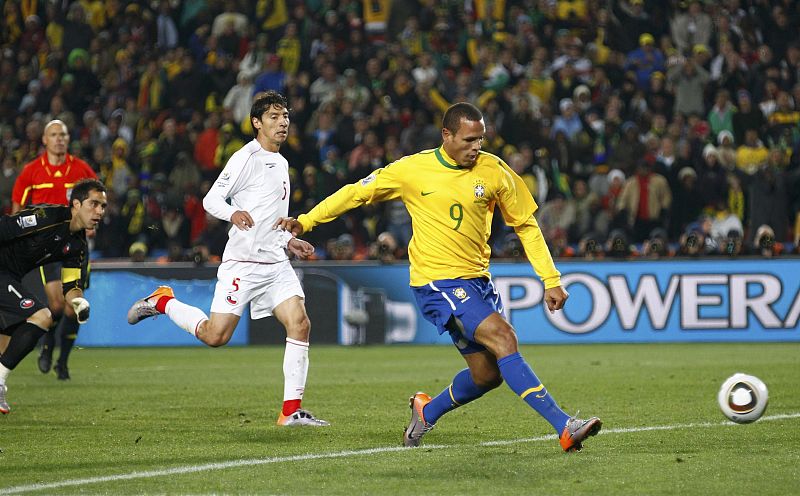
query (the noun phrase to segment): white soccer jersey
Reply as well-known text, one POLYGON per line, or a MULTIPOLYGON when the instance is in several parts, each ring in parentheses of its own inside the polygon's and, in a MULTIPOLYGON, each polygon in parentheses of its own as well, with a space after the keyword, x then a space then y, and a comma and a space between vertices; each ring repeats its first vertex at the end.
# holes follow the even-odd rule
POLYGON ((286 217, 288 212, 290 189, 287 159, 278 153, 266 150, 254 139, 231 156, 225 167, 203 200, 205 210, 216 217, 228 222, 235 211, 240 210, 248 212, 256 224, 246 231, 233 225, 229 231, 229 238, 222 257, 222 262, 233 262, 274 263, 288 260, 285 249, 292 235, 288 232, 271 228, 279 217, 286 217))

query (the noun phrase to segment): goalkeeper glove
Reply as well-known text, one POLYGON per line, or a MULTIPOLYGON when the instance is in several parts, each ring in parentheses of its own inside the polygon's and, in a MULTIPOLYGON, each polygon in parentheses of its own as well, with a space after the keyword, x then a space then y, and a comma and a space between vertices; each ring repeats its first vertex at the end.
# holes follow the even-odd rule
POLYGON ((90 310, 90 305, 88 301, 84 298, 80 297, 72 298, 71 304, 76 314, 78 323, 83 324, 87 322, 89 318, 90 310))

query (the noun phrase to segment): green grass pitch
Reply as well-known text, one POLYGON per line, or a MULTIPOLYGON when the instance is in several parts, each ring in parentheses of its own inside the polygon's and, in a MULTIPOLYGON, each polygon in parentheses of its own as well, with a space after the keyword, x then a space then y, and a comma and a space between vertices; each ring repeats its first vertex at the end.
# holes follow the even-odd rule
POLYGON ((407 397, 418 389, 437 394, 464 365, 454 348, 443 346, 344 347, 312 346, 310 372, 304 406, 333 425, 327 428, 280 428, 274 425, 282 397, 282 347, 259 347, 208 349, 79 349, 73 354, 71 382, 61 383, 38 372, 33 354, 10 376, 8 397, 13 411, 0 419, 0 494, 431 494, 633 494, 664 495, 797 494, 800 482, 800 344, 707 344, 524 346, 521 351, 559 403, 567 412, 601 416, 604 423, 602 434, 588 440, 582 453, 563 454, 548 424, 504 386, 444 417, 416 450, 398 447, 409 416, 407 397), (760 377, 769 386, 770 402, 764 418, 753 425, 736 425, 726 422, 716 405, 716 392, 724 379, 739 370, 760 377))

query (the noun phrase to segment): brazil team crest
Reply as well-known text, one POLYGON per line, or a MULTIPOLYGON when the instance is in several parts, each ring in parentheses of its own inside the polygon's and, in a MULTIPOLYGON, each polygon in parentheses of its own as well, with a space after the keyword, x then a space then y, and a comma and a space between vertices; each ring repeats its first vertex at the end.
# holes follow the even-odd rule
POLYGON ((477 179, 474 184, 474 195, 477 200, 481 200, 485 199, 486 193, 486 185, 482 179, 477 179))
POLYGON ((459 300, 463 303, 464 302, 469 298, 466 291, 461 287, 459 287, 452 290, 453 295, 459 300))

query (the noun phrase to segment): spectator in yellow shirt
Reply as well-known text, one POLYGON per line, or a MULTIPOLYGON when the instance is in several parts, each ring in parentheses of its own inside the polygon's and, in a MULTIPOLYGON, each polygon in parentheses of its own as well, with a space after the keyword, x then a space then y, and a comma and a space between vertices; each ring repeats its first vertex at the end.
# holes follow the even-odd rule
POLYGON ((750 175, 754 174, 760 166, 766 164, 769 155, 769 151, 759 139, 757 130, 753 129, 748 129, 745 133, 745 142, 737 148, 736 155, 736 167, 750 175))

